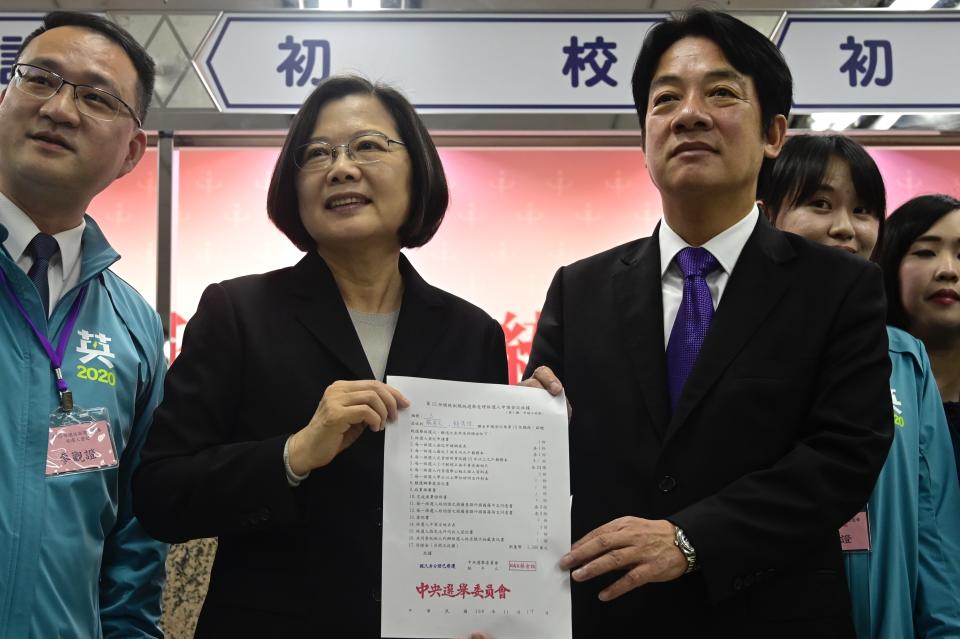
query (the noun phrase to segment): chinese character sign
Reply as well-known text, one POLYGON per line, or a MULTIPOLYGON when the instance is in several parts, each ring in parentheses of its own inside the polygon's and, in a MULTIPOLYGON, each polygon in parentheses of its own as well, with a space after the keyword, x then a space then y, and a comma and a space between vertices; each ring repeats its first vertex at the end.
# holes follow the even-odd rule
POLYGON ((278 44, 278 49, 287 52, 285 59, 277 66, 276 71, 283 74, 285 85, 290 88, 294 83, 294 75, 297 75, 296 86, 304 86, 308 81, 314 86, 330 75, 330 43, 326 40, 308 39, 296 43, 291 35, 286 35, 283 41, 278 44), (313 76, 315 67, 318 49, 322 60, 320 76, 313 76), (302 49, 306 50, 306 54, 301 54, 302 49))
POLYGON ((562 70, 563 74, 570 76, 571 86, 576 87, 580 86, 580 73, 587 70, 589 65, 591 75, 585 79, 585 87, 591 87, 601 82, 615 87, 619 83, 609 75, 611 67, 619 60, 611 51, 618 46, 613 42, 606 42, 602 36, 597 36, 594 41, 586 42, 581 46, 576 36, 572 36, 568 46, 563 47, 562 51, 566 56, 566 61, 562 70))
POLYGON ((420 12, 371 16, 226 13, 198 53, 196 62, 221 108, 227 111, 292 112, 298 109, 309 92, 323 78, 343 72, 359 73, 398 86, 421 112, 556 112, 560 110, 583 110, 614 113, 634 111, 626 76, 631 72, 622 62, 635 60, 647 29, 665 17, 658 14, 607 14, 602 17, 540 14, 434 14, 420 12), (388 52, 369 43, 390 43, 388 52))
POLYGON ((960 15, 848 14, 819 14, 789 15, 775 40, 790 67, 794 80, 794 110, 813 112, 820 110, 933 111, 960 111, 960 65, 938 63, 945 60, 944 53, 955 49, 956 34, 960 32, 960 15))
POLYGON ((466 599, 470 597, 482 599, 487 598, 492 599, 496 598, 506 599, 510 589, 501 583, 497 588, 488 583, 484 588, 479 584, 475 584, 472 591, 467 583, 461 583, 456 587, 450 583, 443 586, 435 583, 431 584, 422 582, 414 588, 422 600, 429 597, 445 597, 466 599))
POLYGON ((841 72, 847 73, 849 77, 849 86, 854 87, 858 86, 857 77, 861 76, 859 86, 867 86, 872 82, 877 86, 888 86, 893 78, 893 56, 891 43, 886 40, 865 40, 862 44, 855 41, 854 37, 850 34, 845 42, 840 44, 840 49, 849 52, 850 56, 840 68, 841 72), (878 61, 882 61, 883 74, 879 77, 875 76, 878 65, 878 61))
POLYGON ((4 89, 9 83, 12 78, 12 70, 15 63, 17 54, 26 36, 41 25, 41 14, 28 14, 6 15, 0 14, 0 90, 4 89))
POLYGON ((0 36, 0 85, 5 86, 9 83, 12 78, 12 68, 15 62, 17 53, 22 43, 23 39, 21 36, 13 35, 0 36))

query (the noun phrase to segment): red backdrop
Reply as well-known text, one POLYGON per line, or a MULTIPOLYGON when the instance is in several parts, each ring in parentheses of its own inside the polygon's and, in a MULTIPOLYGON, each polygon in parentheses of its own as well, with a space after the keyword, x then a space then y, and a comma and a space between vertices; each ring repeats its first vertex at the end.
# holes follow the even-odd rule
MULTIPOLYGON (((658 194, 648 178, 639 149, 443 149, 441 153, 450 183, 451 204, 443 225, 431 244, 407 253, 427 281, 478 304, 503 323, 513 377, 523 370, 538 313, 553 273, 559 266, 651 232, 660 215, 658 194)), ((180 151, 180 213, 174 267, 174 311, 178 326, 192 315, 204 287, 211 282, 294 264, 302 255, 267 220, 264 203, 277 149, 192 150, 180 151)), ((153 301, 156 287, 156 154, 152 151, 130 175, 119 181, 94 201, 91 211, 123 258, 114 269, 153 301)), ((915 195, 938 191, 960 196, 960 149, 871 149, 887 183, 890 210, 915 195)))

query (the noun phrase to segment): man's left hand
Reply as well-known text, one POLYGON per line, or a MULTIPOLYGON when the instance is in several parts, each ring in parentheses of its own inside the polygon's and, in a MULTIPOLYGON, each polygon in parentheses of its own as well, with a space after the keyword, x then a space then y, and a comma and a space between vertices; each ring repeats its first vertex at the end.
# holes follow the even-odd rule
MULTIPOLYGON (((549 367, 545 366, 539 366, 534 371, 531 377, 521 381, 518 385, 534 388, 540 388, 548 391, 551 395, 556 396, 564 389, 560 381, 549 367)), ((568 421, 572 418, 572 406, 568 397, 566 400, 568 421)))
POLYGON ((674 525, 667 520, 649 520, 633 517, 622 517, 593 530, 574 544, 570 552, 561 559, 560 566, 564 569, 573 569, 572 579, 581 582, 615 570, 627 570, 626 574, 599 594, 599 600, 609 601, 647 583, 671 581, 683 575, 687 567, 687 559, 674 543, 675 535, 674 525))

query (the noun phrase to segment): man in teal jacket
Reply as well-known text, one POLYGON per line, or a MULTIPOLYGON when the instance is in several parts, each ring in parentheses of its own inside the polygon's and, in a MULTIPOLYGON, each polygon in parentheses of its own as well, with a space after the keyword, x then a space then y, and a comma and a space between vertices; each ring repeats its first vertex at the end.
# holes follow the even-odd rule
POLYGON ((159 317, 135 290, 107 269, 119 258, 85 210, 95 195, 136 166, 147 144, 141 123, 150 100, 154 76, 152 59, 127 33, 97 16, 56 12, 45 17, 43 26, 26 39, 17 59, 8 85, 0 97, 0 390, 0 639, 115 638, 163 637, 158 625, 166 546, 147 537, 131 510, 130 482, 154 409, 160 398, 165 367, 159 317))
POLYGON ((889 347, 892 369, 890 382, 895 430, 894 441, 867 507, 872 546, 869 551, 850 551, 844 553, 857 633, 860 639, 907 638, 960 638, 960 489, 950 436, 937 387, 926 352, 919 341, 899 329, 888 327, 889 347))

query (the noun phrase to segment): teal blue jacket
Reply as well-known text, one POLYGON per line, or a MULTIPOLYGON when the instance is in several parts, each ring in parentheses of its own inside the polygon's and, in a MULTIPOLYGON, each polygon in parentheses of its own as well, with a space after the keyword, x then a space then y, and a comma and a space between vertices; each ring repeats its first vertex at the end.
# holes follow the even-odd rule
POLYGON ((858 639, 960 638, 960 487, 950 437, 940 397, 925 349, 917 339, 895 328, 888 328, 889 352, 892 362, 891 391, 894 407, 895 434, 893 443, 868 505, 872 549, 869 553, 847 552, 845 558, 858 639))
POLYGON ((163 637, 158 627, 166 545, 149 538, 132 513, 130 481, 154 411, 160 399, 166 366, 159 316, 132 287, 107 269, 119 258, 89 216, 82 238, 80 283, 61 298, 47 322, 36 288, 1 245, 8 231, 0 224, 0 267, 34 322, 54 344, 82 284, 89 283, 88 293, 67 347, 62 370, 78 408, 107 408, 120 466, 106 471, 44 477, 50 415, 59 403, 49 359, 4 287, 0 286, 0 562, 0 639, 77 639, 163 637), (110 341, 86 342, 86 348, 113 354, 88 357, 79 331, 103 335, 110 341))

